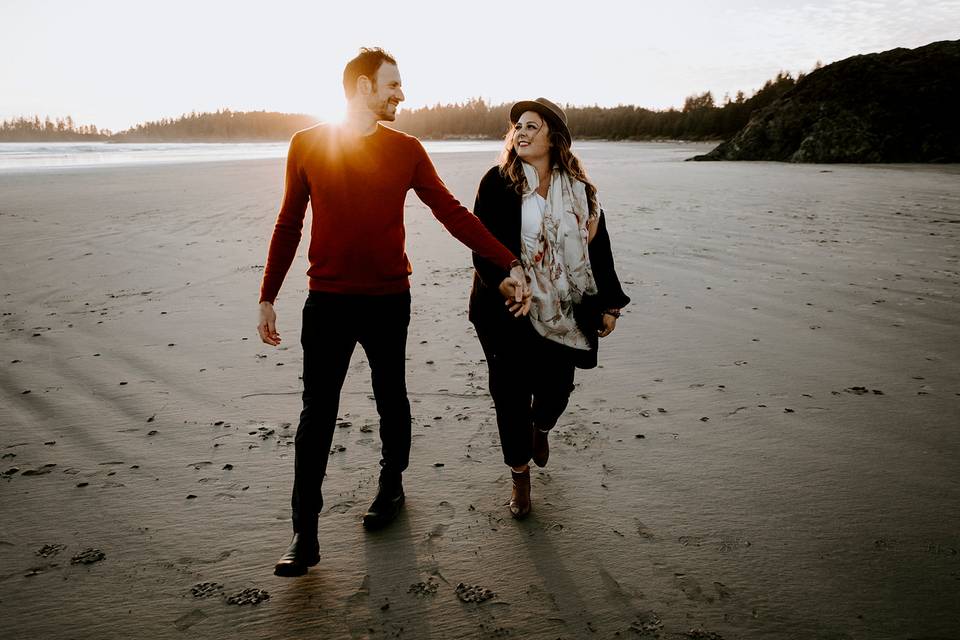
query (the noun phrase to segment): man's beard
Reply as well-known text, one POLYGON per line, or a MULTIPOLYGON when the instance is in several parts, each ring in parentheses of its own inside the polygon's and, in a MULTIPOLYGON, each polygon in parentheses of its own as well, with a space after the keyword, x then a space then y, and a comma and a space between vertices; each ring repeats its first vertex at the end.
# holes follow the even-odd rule
POLYGON ((380 120, 394 121, 396 117, 396 106, 392 109, 390 109, 391 103, 388 101, 381 105, 377 112, 377 115, 380 120))
POLYGON ((378 120, 390 121, 394 121, 396 117, 396 105, 391 111, 390 107, 391 103, 389 99, 378 104, 372 106, 371 110, 375 115, 378 120))

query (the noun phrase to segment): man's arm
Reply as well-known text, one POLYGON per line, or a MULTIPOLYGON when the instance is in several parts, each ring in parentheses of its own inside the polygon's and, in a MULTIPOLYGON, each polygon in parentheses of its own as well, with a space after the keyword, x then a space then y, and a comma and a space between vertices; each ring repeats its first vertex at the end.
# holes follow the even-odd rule
POLYGON ((294 134, 287 154, 284 194, 269 246, 267 259, 261 284, 258 332, 263 342, 276 346, 280 341, 280 337, 276 330, 276 318, 273 305, 286 274, 294 258, 300 241, 304 216, 309 197, 309 188, 301 173, 298 146, 298 135, 294 134))
MULTIPOLYGON (((495 198, 494 176, 495 169, 488 172, 482 179, 478 189, 474 204, 473 213, 488 230, 491 228, 495 198)), ((503 280, 510 275, 508 270, 500 267, 477 253, 472 252, 473 263, 482 283, 489 288, 496 289, 503 280)))
POLYGON ((412 186, 420 199, 430 208, 433 214, 451 234, 469 248, 501 269, 508 271, 516 257, 493 236, 480 220, 462 205, 449 191, 438 175, 430 159, 418 142, 420 157, 416 167, 412 186))
POLYGON ((499 289, 504 295, 512 313, 518 316, 528 314, 531 302, 531 296, 523 269, 516 257, 492 235, 479 219, 463 206, 449 191, 438 175, 422 145, 417 141, 417 150, 420 155, 414 174, 412 186, 420 199, 430 208, 433 214, 452 235, 473 251, 509 274, 500 283, 499 289))

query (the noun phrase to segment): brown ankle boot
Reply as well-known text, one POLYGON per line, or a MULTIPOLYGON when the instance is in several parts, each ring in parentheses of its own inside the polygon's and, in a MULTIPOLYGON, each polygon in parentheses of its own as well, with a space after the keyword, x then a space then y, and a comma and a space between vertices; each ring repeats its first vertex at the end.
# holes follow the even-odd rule
POLYGON ((545 467, 548 461, 550 452, 548 438, 549 431, 543 431, 534 427, 533 432, 533 448, 532 459, 540 468, 545 467))
POLYGON ((509 503, 509 508, 513 517, 517 519, 522 519, 528 515, 531 509, 530 488, 530 473, 529 468, 526 471, 518 473, 511 470, 513 485, 511 499, 509 503))

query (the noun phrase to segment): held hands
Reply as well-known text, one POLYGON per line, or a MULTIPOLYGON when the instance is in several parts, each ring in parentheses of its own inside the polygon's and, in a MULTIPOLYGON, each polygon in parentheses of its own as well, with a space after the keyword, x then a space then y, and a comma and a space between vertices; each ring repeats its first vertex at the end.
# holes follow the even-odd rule
POLYGON ((499 290, 506 300, 505 304, 514 317, 520 317, 528 314, 532 301, 532 291, 528 285, 526 276, 522 267, 518 265, 511 268, 510 275, 503 280, 499 286, 499 290))
POLYGON ((264 301, 259 304, 259 322, 257 328, 259 334, 262 342, 276 347, 281 341, 280 336, 276 330, 276 315, 273 306, 270 302, 264 301))

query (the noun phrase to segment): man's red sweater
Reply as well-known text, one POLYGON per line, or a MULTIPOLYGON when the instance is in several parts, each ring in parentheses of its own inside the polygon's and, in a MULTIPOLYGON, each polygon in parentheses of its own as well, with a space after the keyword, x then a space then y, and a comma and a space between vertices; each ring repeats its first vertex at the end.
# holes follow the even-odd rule
POLYGON ((312 218, 308 276, 310 289, 338 293, 373 295, 399 293, 409 289, 410 263, 405 252, 404 203, 407 191, 412 188, 440 222, 462 243, 507 271, 515 256, 492 236, 482 223, 449 193, 418 139, 378 124, 375 133, 361 137, 351 136, 331 125, 322 124, 296 133, 291 140, 287 161, 284 196, 273 233, 261 287, 260 301, 274 302, 299 245, 306 205, 311 202, 312 218))

